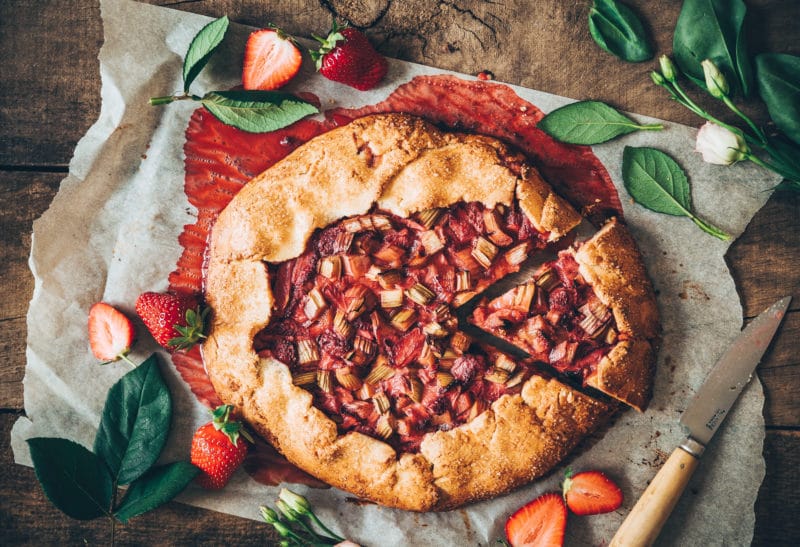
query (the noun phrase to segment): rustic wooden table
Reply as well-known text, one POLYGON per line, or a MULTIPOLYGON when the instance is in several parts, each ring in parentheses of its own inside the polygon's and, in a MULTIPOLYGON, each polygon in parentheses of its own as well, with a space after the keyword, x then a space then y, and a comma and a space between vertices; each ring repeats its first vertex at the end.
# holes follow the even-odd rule
MULTIPOLYGON (((97 55, 103 39, 100 9, 97 0, 0 1, 0 56, 3 60, 0 84, 0 238, 2 242, 0 276, 0 323, 6 332, 0 343, 0 525, 3 543, 50 544, 104 543, 110 541, 110 528, 106 521, 79 522, 63 516, 46 501, 31 469, 14 465, 8 437, 12 425, 24 412, 23 385, 26 331, 25 317, 34 282, 27 266, 32 221, 46 210, 67 170, 76 143, 97 117, 100 105, 100 80, 97 55)), ((490 2, 478 0, 427 1, 353 0, 211 0, 187 2, 153 2, 212 16, 229 15, 233 21, 254 25, 275 22, 291 33, 304 37, 325 32, 332 15, 365 30, 385 55, 468 73, 490 70, 496 79, 580 99, 598 99, 628 110, 694 126, 699 122, 651 84, 648 74, 656 62, 632 65, 617 61, 594 46, 587 31, 586 18, 590 2, 537 1, 534 8, 523 1, 490 2)), ((800 244, 800 195, 774 194, 726 256, 748 319, 782 295, 794 295, 791 311, 757 373, 766 390, 764 455, 767 471, 756 505, 755 545, 795 545, 800 543, 800 478, 800 378, 800 269, 796 264, 800 244)), ((171 503, 118 529, 116 540, 126 544, 181 544, 185 543, 260 544, 272 537, 264 524, 171 503)), ((748 0, 750 50, 800 54, 800 3, 795 0, 748 0)), ((681 1, 653 2, 625 0, 644 16, 659 54, 671 52, 671 38, 681 1)), ((756 103, 748 106, 758 121, 765 121, 765 110, 756 103)))

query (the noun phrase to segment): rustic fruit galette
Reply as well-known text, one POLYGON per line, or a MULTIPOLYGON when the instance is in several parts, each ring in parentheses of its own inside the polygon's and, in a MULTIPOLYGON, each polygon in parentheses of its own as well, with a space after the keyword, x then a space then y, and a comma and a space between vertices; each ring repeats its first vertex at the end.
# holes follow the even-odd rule
POLYGON ((212 231, 206 278, 206 298, 213 311, 212 327, 202 352, 208 373, 222 401, 235 405, 247 421, 295 465, 336 487, 384 505, 416 511, 441 510, 497 495, 546 473, 617 409, 619 400, 641 410, 648 402, 653 374, 653 346, 658 327, 654 296, 633 240, 622 224, 612 221, 588 241, 574 244, 523 284, 503 296, 474 305, 483 290, 517 270, 524 261, 570 233, 582 217, 550 188, 524 158, 493 138, 440 131, 419 118, 398 114, 368 116, 315 138, 248 183, 221 213, 212 231), (468 321, 524 350, 529 357, 514 357, 459 329, 458 308, 469 301, 475 307, 468 321))

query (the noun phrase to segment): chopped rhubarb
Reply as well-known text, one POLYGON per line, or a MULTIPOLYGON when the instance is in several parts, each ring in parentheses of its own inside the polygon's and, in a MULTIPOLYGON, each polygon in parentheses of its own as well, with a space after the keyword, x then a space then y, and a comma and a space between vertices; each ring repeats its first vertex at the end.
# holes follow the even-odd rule
MULTIPOLYGON (((580 274, 571 250, 560 252, 558 259, 542 266, 530 282, 520 285, 489 302, 483 301, 474 309, 470 322, 524 349, 530 356, 530 361, 549 365, 554 371, 584 380, 593 373, 598 363, 625 334, 618 332, 612 311, 580 274)), ((494 368, 484 375, 485 387, 503 384, 505 389, 513 388, 523 381, 526 373, 524 369, 508 366, 506 359, 496 359, 494 368), (497 371, 505 371, 505 375, 497 371)))
MULTIPOLYGON (((477 202, 418 211, 409 218, 400 218, 376 208, 368 213, 346 218, 313 234, 305 254, 281 264, 268 265, 275 304, 270 324, 253 338, 258 355, 270 355, 288 366, 294 384, 312 393, 314 404, 328 415, 341 431, 356 431, 384 440, 400 451, 417 451, 426 432, 450 429, 481 415, 495 399, 531 376, 527 365, 495 352, 491 356, 460 331, 451 308, 464 304, 495 281, 518 268, 532 250, 542 247, 548 236, 535 231, 515 203, 490 209, 477 202)), ((528 313, 540 308, 540 323, 551 308, 547 293, 531 282, 508 296, 508 301, 486 310, 481 317, 506 328, 524 325, 528 313)), ((574 363, 594 362, 614 326, 597 304, 581 299, 582 310, 562 314, 578 332, 592 332, 593 345, 581 345, 576 351, 574 363)), ((536 333, 548 343, 541 355, 548 356, 554 346, 541 331, 536 333)), ((558 276, 570 268, 555 266, 558 276)), ((573 290, 572 299, 583 295, 573 290)))

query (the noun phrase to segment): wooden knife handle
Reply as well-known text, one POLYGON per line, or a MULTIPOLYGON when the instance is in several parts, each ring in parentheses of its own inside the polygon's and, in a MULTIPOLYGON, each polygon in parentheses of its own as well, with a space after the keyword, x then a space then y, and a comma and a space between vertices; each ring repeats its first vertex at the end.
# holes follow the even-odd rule
POLYGON ((675 449, 641 496, 611 541, 608 547, 639 547, 649 546, 654 542, 681 495, 699 462, 698 458, 679 447, 675 449))

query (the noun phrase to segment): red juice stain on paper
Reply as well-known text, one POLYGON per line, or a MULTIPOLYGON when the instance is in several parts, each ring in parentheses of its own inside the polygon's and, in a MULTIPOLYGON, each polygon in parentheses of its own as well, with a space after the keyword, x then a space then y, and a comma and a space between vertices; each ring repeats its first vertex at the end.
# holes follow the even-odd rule
MULTIPOLYGON (((264 134, 248 133, 223 124, 203 108, 196 110, 189 121, 185 136, 185 191, 189 201, 198 211, 196 223, 185 226, 179 237, 183 252, 169 278, 169 290, 182 294, 202 294, 204 266, 209 234, 217 215, 249 180, 265 170, 314 137, 359 117, 374 113, 401 112, 416 115, 446 129, 483 134, 501 139, 522 151, 556 190, 595 223, 623 214, 619 198, 608 172, 588 147, 558 143, 535 126, 544 115, 536 106, 522 99, 508 86, 485 81, 468 81, 446 75, 442 76, 419 76, 400 86, 385 101, 357 109, 336 109, 325 112, 325 121, 302 120, 284 129, 264 134)), ((275 452, 259 445, 251 453, 246 469, 255 479, 268 484, 277 484, 282 481, 311 482, 311 477, 293 467, 275 452), (271 466, 268 473, 263 466, 271 466)), ((189 352, 172 354, 173 364, 201 403, 213 408, 220 402, 206 374, 199 349, 195 347, 189 352)), ((319 99, 306 93, 306 99, 319 104, 319 99)))

